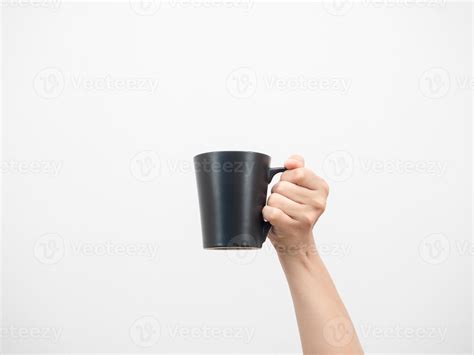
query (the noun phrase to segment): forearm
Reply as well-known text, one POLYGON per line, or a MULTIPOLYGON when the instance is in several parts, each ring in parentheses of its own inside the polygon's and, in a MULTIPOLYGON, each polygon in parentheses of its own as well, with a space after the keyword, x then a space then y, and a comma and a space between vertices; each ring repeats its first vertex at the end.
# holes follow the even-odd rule
POLYGON ((329 274, 314 246, 314 244, 302 250, 279 253, 279 258, 289 284, 297 319, 304 354, 359 354, 363 352, 348 314, 341 300, 329 274))
POLYGON ((278 183, 273 186, 271 194, 262 212, 264 217, 272 226, 268 236, 277 250, 279 258, 287 278, 292 296, 298 323, 303 350, 305 354, 359 354, 363 353, 353 326, 348 314, 326 269, 316 250, 312 233, 314 226, 326 208, 326 203, 329 192, 329 186, 323 179, 310 170, 304 167, 304 159, 300 156, 294 155, 285 162, 285 166, 288 170, 283 173, 278 183))

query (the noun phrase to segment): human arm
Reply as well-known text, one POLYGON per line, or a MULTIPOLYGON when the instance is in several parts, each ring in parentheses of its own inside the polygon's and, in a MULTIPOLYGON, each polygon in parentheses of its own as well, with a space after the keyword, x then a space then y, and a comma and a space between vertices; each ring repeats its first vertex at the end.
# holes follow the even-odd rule
POLYGON ((285 166, 288 170, 282 174, 280 180, 274 187, 266 205, 263 210, 263 217, 273 225, 268 236, 277 250, 280 262, 288 282, 293 301, 304 354, 363 354, 362 349, 347 311, 326 268, 317 251, 312 231, 315 224, 325 209, 329 188, 326 182, 304 166, 304 159, 299 156, 292 156, 285 162, 285 166))

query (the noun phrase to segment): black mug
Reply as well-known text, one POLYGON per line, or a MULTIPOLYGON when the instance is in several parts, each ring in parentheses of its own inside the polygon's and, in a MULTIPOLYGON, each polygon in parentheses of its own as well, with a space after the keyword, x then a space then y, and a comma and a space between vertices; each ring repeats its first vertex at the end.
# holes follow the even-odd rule
POLYGON ((203 243, 204 249, 251 249, 260 248, 265 240, 271 225, 263 219, 262 210, 265 205, 268 186, 275 174, 285 171, 284 167, 270 168, 271 157, 262 153, 242 151, 218 151, 199 154, 193 158, 196 175, 199 200, 203 243))

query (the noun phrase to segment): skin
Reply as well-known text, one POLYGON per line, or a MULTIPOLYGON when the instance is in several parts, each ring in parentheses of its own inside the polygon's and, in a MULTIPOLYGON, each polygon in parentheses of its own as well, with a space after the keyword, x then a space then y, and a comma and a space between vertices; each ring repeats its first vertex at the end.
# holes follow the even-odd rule
POLYGON ((319 256, 313 235, 313 228, 326 207, 326 203, 329 192, 329 186, 324 180, 309 169, 304 167, 304 159, 298 155, 293 155, 285 162, 285 166, 288 170, 282 174, 279 182, 275 184, 269 197, 267 204, 262 211, 264 218, 272 224, 268 237, 278 252, 279 259, 287 279, 293 300, 303 350, 304 354, 364 354, 348 313, 323 262, 319 256))

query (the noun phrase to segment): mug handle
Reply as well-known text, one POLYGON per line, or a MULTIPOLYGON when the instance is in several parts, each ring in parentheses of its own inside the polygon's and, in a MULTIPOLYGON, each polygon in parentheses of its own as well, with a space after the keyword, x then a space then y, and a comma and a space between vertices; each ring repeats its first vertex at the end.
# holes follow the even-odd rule
MULTIPOLYGON (((279 167, 275 168, 269 168, 267 178, 268 185, 270 183, 275 175, 279 173, 281 173, 287 170, 287 168, 283 167, 279 167)), ((268 221, 264 221, 263 234, 263 239, 262 243, 265 241, 269 231, 272 226, 268 221)))

